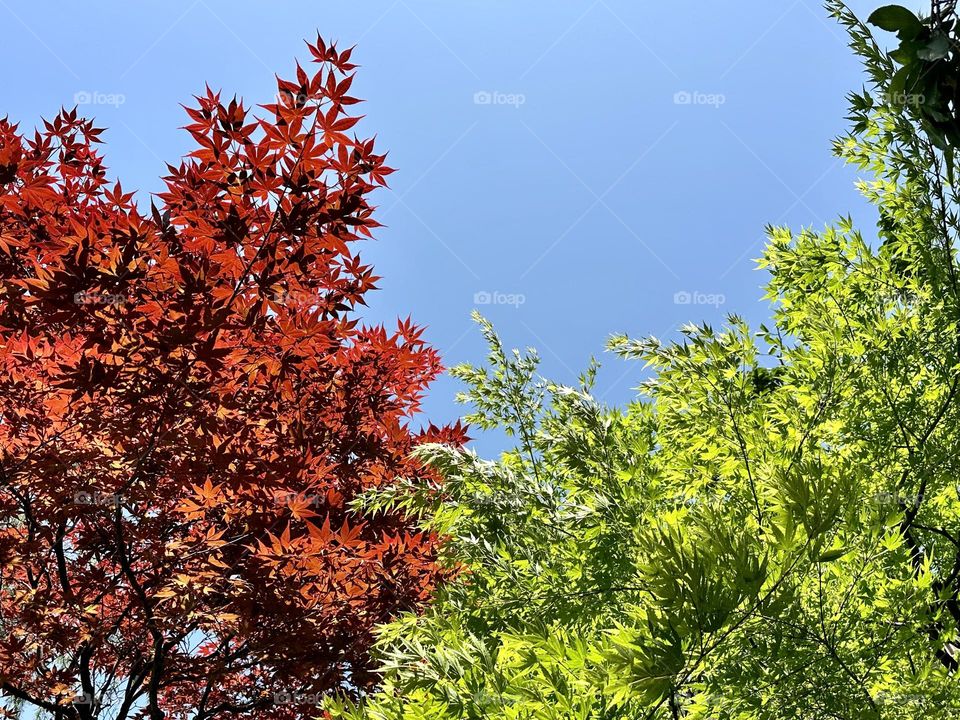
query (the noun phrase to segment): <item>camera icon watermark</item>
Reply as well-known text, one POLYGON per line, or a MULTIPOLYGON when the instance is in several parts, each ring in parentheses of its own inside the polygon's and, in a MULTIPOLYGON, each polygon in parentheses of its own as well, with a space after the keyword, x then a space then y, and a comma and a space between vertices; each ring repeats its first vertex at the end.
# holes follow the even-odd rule
POLYGON ((512 306, 517 309, 526 302, 526 295, 519 293, 506 293, 498 291, 490 291, 482 290, 474 293, 473 298, 474 305, 503 305, 512 306))
POLYGON ((718 293, 706 293, 698 291, 688 291, 684 290, 676 292, 673 296, 673 302, 677 305, 706 305, 718 308, 726 303, 726 298, 724 294, 718 293))
POLYGON ((108 105, 117 108, 126 102, 126 96, 121 93, 108 93, 95 90, 91 91, 85 90, 81 90, 74 93, 74 103, 79 106, 86 105, 108 105))
POLYGON ((677 105, 684 105, 707 106, 718 108, 726 103, 726 95, 718 93, 706 93, 698 91, 692 91, 682 90, 676 92, 673 96, 673 102, 677 105))
POLYGON ((482 90, 474 93, 473 98, 474 105, 510 106, 518 108, 526 103, 526 95, 519 93, 506 93, 498 91, 490 91, 482 90))

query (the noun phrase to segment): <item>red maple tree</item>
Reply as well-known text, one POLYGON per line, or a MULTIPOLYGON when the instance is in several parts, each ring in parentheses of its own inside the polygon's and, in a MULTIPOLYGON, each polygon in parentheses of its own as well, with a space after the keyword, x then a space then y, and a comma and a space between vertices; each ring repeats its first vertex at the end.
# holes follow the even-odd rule
POLYGON ((426 386, 440 370, 438 358, 408 319, 394 331, 360 324, 354 311, 378 280, 354 249, 376 226, 369 197, 390 171, 370 140, 352 138, 351 53, 319 41, 309 46, 317 72, 297 68, 295 81, 278 80, 278 98, 257 118, 238 99, 227 102, 208 89, 187 112, 197 148, 168 173, 165 191, 145 214, 119 183, 108 183, 93 123, 66 109, 31 136, 0 120, 0 717, 14 717, 27 705, 61 719, 125 718, 316 717, 309 699, 331 691, 357 692, 374 682, 367 655, 374 627, 403 610, 421 608, 446 573, 437 563, 437 538, 418 533, 410 519, 395 512, 364 517, 348 505, 361 491, 406 477, 433 481, 408 455, 422 441, 464 442, 461 426, 413 432, 408 425, 426 386))

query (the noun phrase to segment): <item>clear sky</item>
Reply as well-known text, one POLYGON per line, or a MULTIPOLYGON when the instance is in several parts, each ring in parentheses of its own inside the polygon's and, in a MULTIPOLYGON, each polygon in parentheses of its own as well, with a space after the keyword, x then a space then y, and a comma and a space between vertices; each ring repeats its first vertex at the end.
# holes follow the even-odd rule
MULTIPOLYGON (((720 322, 731 311, 758 323, 769 314, 760 300, 763 274, 754 269, 767 223, 818 227, 847 212, 869 229, 874 219, 852 185, 856 174, 831 157, 830 140, 844 130, 845 94, 863 82, 843 32, 814 0, 741 0, 737 2, 612 0, 363 0, 67 2, 0 0, 1 111, 28 128, 76 102, 106 128, 106 161, 128 190, 158 191, 165 161, 173 162, 190 149, 180 106, 207 84, 255 103, 272 101, 275 73, 289 76, 295 58, 308 59, 302 39, 321 35, 358 48, 353 59, 362 65, 352 94, 365 98, 363 132, 376 135, 398 171, 379 198, 383 228, 363 252, 384 278, 366 317, 378 320, 413 315, 449 364, 483 359, 484 347, 468 316, 475 306, 492 319, 509 345, 538 347, 548 376, 570 383, 613 331, 670 338, 685 321, 720 322)), ((642 376, 640 367, 606 356, 597 393, 610 402, 625 402, 642 376)), ((444 422, 460 414, 452 399, 458 384, 447 377, 433 386, 424 408, 432 419, 444 422)), ((881 2, 855 0, 850 5, 863 18, 881 2)), ((488 437, 479 447, 492 450, 497 441, 488 437)))

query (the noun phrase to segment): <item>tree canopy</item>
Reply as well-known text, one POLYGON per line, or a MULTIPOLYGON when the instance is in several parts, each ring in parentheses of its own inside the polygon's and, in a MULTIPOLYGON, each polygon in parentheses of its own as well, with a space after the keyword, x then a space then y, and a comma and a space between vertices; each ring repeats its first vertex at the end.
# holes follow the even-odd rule
POLYGON ((865 66, 869 87, 850 95, 850 131, 833 142, 836 154, 856 168, 877 223, 866 232, 845 216, 822 229, 770 227, 762 259, 771 320, 754 328, 734 314, 721 327, 689 323, 677 340, 612 336, 606 349, 645 375, 635 400, 620 408, 596 398, 596 361, 570 386, 541 377, 536 351, 507 351, 490 322, 475 316, 490 351, 485 363, 454 367, 472 426, 505 432, 512 447, 492 460, 466 449, 463 425, 414 431, 409 422, 440 361, 409 319, 393 330, 361 325, 356 312, 377 279, 354 248, 376 228, 370 196, 391 172, 372 141, 353 137, 351 53, 318 41, 308 47, 319 70, 282 81, 263 118, 208 89, 187 112, 196 149, 168 174, 158 205, 144 214, 120 184, 108 184, 94 125, 66 109, 31 136, 0 120, 0 718, 39 713, 58 720, 258 718, 352 720, 786 720, 950 718, 960 711, 960 277, 954 150, 960 143, 956 3, 936 2, 928 18, 894 5, 879 8, 868 21, 900 43, 888 51, 840 0, 827 0, 865 66))
POLYGON ((960 458, 960 288, 956 255, 958 200, 942 139, 929 133, 927 106, 896 101, 898 62, 842 4, 832 0, 827 6, 850 33, 853 48, 864 60, 871 87, 851 95, 851 130, 834 143, 836 154, 860 170, 859 188, 878 213, 877 227, 865 236, 846 217, 821 230, 772 227, 762 260, 772 320, 755 328, 733 315, 723 327, 688 324, 677 342, 613 336, 607 349, 624 359, 642 361, 650 372, 636 400, 624 408, 607 407, 593 396, 594 364, 573 388, 540 378, 536 353, 506 352, 490 324, 479 319, 491 353, 485 365, 455 367, 476 427, 506 430, 516 447, 487 461, 467 450, 440 445, 421 446, 415 453, 445 477, 444 494, 425 494, 402 484, 366 493, 359 504, 370 512, 399 507, 452 540, 443 557, 466 568, 421 617, 411 614, 383 629, 379 641, 385 687, 362 703, 330 702, 332 717, 383 720, 498 718, 525 720, 697 718, 707 719, 948 718, 960 710, 960 458))
POLYGON ((409 319, 392 329, 362 325, 355 311, 378 280, 355 247, 377 227, 369 197, 391 171, 371 140, 353 137, 351 53, 319 41, 309 46, 316 72, 297 67, 294 80, 279 79, 277 99, 256 118, 243 103, 207 89, 187 111, 195 149, 170 171, 157 205, 143 214, 119 182, 109 183, 97 145, 100 129, 67 109, 33 134, 24 134, 6 119, 0 125, 0 718, 35 712, 60 720, 314 716, 314 710, 288 701, 294 695, 361 691, 375 681, 368 652, 376 625, 422 605, 449 571, 436 563, 437 537, 414 526, 401 510, 365 516, 347 508, 357 493, 401 477, 434 478, 409 452, 423 441, 463 442, 462 427, 413 431, 408 423, 428 382, 440 371, 439 359, 409 319))

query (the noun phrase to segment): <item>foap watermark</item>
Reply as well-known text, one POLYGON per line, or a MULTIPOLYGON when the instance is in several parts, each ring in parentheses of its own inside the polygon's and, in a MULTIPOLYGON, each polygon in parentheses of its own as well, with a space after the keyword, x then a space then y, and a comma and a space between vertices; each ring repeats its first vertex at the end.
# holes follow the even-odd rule
POLYGON ((928 695, 917 693, 909 693, 882 691, 874 695, 873 699, 876 705, 885 706, 921 706, 931 704, 937 699, 932 695, 928 695))
POLYGON ((726 103, 726 95, 718 93, 707 93, 699 91, 692 91, 682 90, 676 92, 673 97, 674 104, 679 105, 686 105, 709 106, 718 108, 726 103))
POLYGON ((81 90, 74 93, 74 103, 79 106, 84 105, 107 105, 116 108, 122 105, 126 102, 126 96, 121 93, 109 93, 96 90, 91 91, 85 90, 81 90))
POLYGON ((503 105, 518 108, 526 103, 526 95, 519 93, 508 93, 497 91, 490 91, 482 90, 474 93, 473 98, 474 105, 494 105, 499 106, 503 105))
POLYGON ((717 308, 726 303, 726 298, 724 294, 718 293, 706 293, 698 291, 689 291, 683 290, 675 293, 673 297, 674 304, 681 305, 709 305, 717 308))
POLYGON ((902 507, 917 507, 923 502, 923 494, 904 494, 897 492, 878 492, 871 497, 871 502, 875 505, 881 506, 902 507))
POLYGON ((123 505, 123 499, 121 495, 114 493, 107 493, 99 491, 79 491, 74 493, 72 502, 76 505, 98 506, 115 508, 123 505))
POLYGON ((270 300, 277 305, 294 308, 305 309, 313 308, 323 303, 326 298, 318 293, 313 293, 301 291, 285 291, 276 293, 270 297, 270 300))
POLYGON ((924 94, 902 92, 887 92, 881 93, 880 97, 885 104, 896 106, 904 106, 917 107, 926 103, 926 97, 924 94))
POLYGON ((293 92, 286 90, 280 90, 275 94, 274 99, 276 104, 287 107, 292 107, 301 108, 312 102, 320 102, 324 97, 322 93, 293 92))
POLYGON ((281 507, 293 504, 305 504, 312 507, 320 507, 324 502, 324 497, 319 495, 308 494, 278 491, 273 494, 274 504, 281 507))
POLYGON ((279 691, 274 694, 274 705, 303 705, 318 706, 323 704, 325 699, 323 693, 308 693, 289 691, 279 691))
POLYGON ((475 305, 506 305, 518 308, 526 302, 526 298, 524 294, 516 293, 506 293, 498 291, 490 291, 482 290, 474 293, 473 300, 475 305))
POLYGON ((63 695, 54 696, 50 698, 50 703, 62 705, 65 701, 74 706, 92 706, 95 704, 95 700, 94 696, 81 690, 72 695, 72 697, 66 697, 63 695))
POLYGON ((122 294, 116 293, 105 293, 85 291, 74 293, 73 299, 76 304, 81 305, 94 305, 115 306, 123 304, 128 301, 128 297, 122 294))

